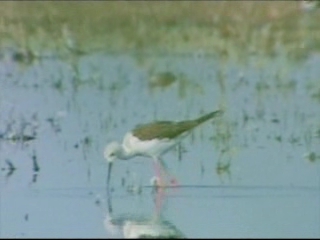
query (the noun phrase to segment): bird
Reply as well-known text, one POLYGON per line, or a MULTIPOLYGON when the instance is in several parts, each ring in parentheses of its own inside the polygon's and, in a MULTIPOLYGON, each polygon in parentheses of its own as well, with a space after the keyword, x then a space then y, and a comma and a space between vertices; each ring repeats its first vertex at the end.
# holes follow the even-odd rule
MULTIPOLYGON (((110 142, 105 148, 103 153, 108 165, 107 188, 109 185, 113 163, 117 160, 128 160, 138 156, 146 157, 153 159, 156 175, 157 185, 160 185, 161 180, 161 173, 164 172, 167 176, 170 175, 166 166, 162 159, 162 156, 177 145, 183 139, 190 134, 193 129, 205 122, 222 114, 222 110, 219 109, 192 120, 176 121, 157 121, 150 123, 137 125, 134 129, 126 133, 121 143, 114 141, 110 142)), ((171 184, 177 185, 176 179, 172 177, 171 184)))

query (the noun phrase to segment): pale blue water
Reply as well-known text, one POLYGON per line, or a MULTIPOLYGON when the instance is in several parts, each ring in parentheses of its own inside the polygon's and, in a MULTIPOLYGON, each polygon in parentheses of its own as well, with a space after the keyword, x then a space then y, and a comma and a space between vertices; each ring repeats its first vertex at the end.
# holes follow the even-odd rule
POLYGON ((319 91, 320 55, 310 55, 305 61, 294 63, 282 53, 272 60, 252 56, 247 62, 239 63, 231 60, 224 63, 214 56, 206 57, 198 54, 184 55, 151 55, 141 56, 117 54, 99 54, 80 58, 75 64, 77 71, 68 62, 57 59, 45 59, 33 65, 23 67, 9 60, 3 60, 0 64, 0 132, 2 136, 0 143, 1 186, 0 191, 0 237, 97 237, 101 238, 122 237, 122 225, 126 222, 146 224, 157 216, 151 188, 142 187, 140 193, 129 191, 130 183, 136 187, 149 185, 153 172, 152 162, 143 158, 136 158, 130 161, 115 163, 111 183, 114 190, 112 197, 112 213, 107 212, 106 177, 106 165, 103 155, 103 150, 108 141, 121 140, 124 134, 137 124, 156 120, 182 120, 196 117, 221 107, 225 109, 225 115, 213 124, 209 122, 202 125, 182 143, 183 152, 180 161, 176 150, 165 155, 164 159, 184 187, 168 191, 161 209, 161 219, 172 229, 187 237, 320 237, 320 139, 319 134, 320 100, 313 96, 319 91), (148 82, 151 73, 169 71, 179 76, 178 80, 168 87, 151 89, 148 82), (4 139, 13 133, 31 135, 36 131, 36 139, 25 143, 13 143, 4 139), (105 218, 111 214, 118 226, 118 232, 112 232, 105 224, 105 218), (224 165, 230 163, 229 171, 219 175, 216 170, 218 162, 224 165), (9 171, 6 159, 16 167, 11 176, 7 177, 9 171), (316 157, 314 162, 307 160, 305 156, 311 153, 316 157), (35 175, 33 157, 39 166, 39 172, 35 175))

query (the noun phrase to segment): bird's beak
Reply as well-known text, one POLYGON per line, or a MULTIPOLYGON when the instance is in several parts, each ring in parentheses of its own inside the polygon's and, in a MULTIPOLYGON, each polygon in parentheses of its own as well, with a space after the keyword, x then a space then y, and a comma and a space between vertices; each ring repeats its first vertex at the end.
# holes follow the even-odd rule
POLYGON ((107 188, 109 188, 109 184, 111 176, 111 172, 113 164, 113 162, 109 162, 108 164, 108 168, 107 183, 107 188))

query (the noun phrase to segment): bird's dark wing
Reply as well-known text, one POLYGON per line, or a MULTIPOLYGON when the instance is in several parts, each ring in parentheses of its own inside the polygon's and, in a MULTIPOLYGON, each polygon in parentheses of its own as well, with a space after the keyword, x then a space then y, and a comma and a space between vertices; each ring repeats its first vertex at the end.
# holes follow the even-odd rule
POLYGON ((132 132, 133 134, 141 140, 150 140, 155 138, 162 139, 166 139, 166 138, 170 139, 174 138, 187 131, 190 130, 198 124, 194 121, 170 122, 171 121, 157 121, 157 122, 146 124, 138 125, 132 132))
POLYGON ((155 138, 162 139, 171 139, 176 137, 185 132, 190 130, 195 127, 207 121, 212 118, 218 116, 224 112, 221 110, 217 110, 202 116, 196 119, 178 122, 168 121, 157 121, 152 123, 139 125, 131 132, 141 140, 150 140, 155 138))

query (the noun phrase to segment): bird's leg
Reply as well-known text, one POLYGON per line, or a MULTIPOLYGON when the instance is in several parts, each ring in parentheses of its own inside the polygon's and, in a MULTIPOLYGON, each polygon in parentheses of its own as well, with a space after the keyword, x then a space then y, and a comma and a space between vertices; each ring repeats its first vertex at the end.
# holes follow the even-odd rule
POLYGON ((160 217, 161 211, 165 197, 165 193, 164 189, 160 188, 159 188, 156 193, 155 199, 156 215, 160 217))
POLYGON ((160 165, 162 171, 160 172, 164 172, 167 177, 169 176, 170 178, 170 184, 175 187, 179 186, 178 185, 178 182, 176 178, 173 174, 169 172, 169 170, 164 161, 160 158, 158 158, 158 161, 160 165))
POLYGON ((159 166, 159 162, 158 159, 154 158, 154 167, 157 180, 157 184, 159 187, 162 183, 162 170, 160 164, 159 166))

